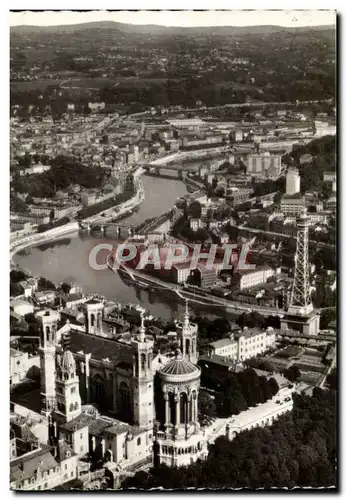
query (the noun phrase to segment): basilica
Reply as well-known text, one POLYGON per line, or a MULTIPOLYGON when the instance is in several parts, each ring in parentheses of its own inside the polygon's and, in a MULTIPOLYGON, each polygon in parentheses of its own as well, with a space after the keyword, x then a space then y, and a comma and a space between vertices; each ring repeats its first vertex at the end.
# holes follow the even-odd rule
POLYGON ((68 321, 60 329, 59 312, 52 310, 45 310, 38 313, 41 324, 40 353, 41 388, 41 413, 48 418, 50 445, 64 440, 80 459, 88 458, 102 460, 110 471, 129 470, 139 470, 143 465, 160 464, 179 467, 207 457, 207 439, 198 422, 198 398, 200 379, 200 369, 197 365, 197 325, 190 322, 187 304, 183 322, 177 325, 179 346, 173 358, 154 353, 154 339, 146 333, 143 314, 138 332, 133 335, 128 332, 117 334, 106 317, 104 301, 92 298, 84 304, 84 327, 71 325, 68 321))

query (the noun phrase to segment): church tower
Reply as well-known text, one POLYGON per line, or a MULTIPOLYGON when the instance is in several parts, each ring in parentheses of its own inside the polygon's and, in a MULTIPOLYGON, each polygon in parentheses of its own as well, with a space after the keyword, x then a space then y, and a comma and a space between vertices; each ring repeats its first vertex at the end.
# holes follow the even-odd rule
POLYGON ((154 377, 152 365, 153 353, 153 342, 147 338, 145 333, 144 318, 142 313, 139 333, 132 342, 132 345, 134 353, 133 358, 133 418, 135 425, 149 429, 153 427, 154 415, 154 392, 153 381, 154 377))
POLYGON ((84 309, 85 323, 86 333, 94 335, 98 335, 102 336, 103 334, 102 324, 103 316, 104 303, 100 300, 91 299, 84 303, 84 309))
POLYGON ((77 417, 81 414, 81 400, 79 390, 79 378, 76 373, 76 365, 73 355, 70 350, 66 349, 62 354, 57 356, 56 381, 56 408, 54 414, 55 419, 59 424, 69 422, 77 417))
POLYGON ((38 315, 41 321, 41 330, 39 351, 40 355, 40 367, 41 389, 41 412, 44 416, 48 416, 54 410, 56 393, 55 388, 55 381, 56 373, 55 364, 57 340, 57 327, 59 315, 56 311, 48 310, 38 315))
POLYGON ((197 336, 198 328, 196 324, 190 323, 190 318, 188 308, 188 300, 186 300, 186 308, 184 316, 184 320, 182 325, 181 334, 181 348, 183 359, 197 365, 197 358, 198 360, 197 351, 197 336))

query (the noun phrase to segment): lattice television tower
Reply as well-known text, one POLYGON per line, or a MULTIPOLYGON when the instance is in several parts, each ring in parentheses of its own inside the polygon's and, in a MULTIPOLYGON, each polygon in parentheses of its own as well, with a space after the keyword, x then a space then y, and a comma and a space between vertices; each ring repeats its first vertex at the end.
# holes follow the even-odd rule
POLYGON ((297 239, 295 259, 295 269, 293 287, 288 312, 294 314, 306 316, 313 311, 313 307, 310 293, 309 266, 308 249, 309 237, 308 233, 309 229, 309 221, 306 208, 304 208, 300 218, 297 221, 297 239))
POLYGON ((302 214, 297 221, 297 240, 295 260, 295 272, 292 293, 290 299, 288 310, 282 317, 280 327, 281 331, 292 331, 306 335, 317 335, 320 330, 320 320, 319 311, 314 310, 311 299, 309 277, 309 266, 308 251, 309 235, 308 237, 309 223, 305 207, 302 214))

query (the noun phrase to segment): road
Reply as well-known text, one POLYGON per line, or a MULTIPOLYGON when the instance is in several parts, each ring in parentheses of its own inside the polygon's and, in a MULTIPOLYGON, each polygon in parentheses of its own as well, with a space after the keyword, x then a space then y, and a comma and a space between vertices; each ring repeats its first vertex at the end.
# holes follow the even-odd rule
MULTIPOLYGON (((278 315, 283 315, 284 311, 283 309, 261 306, 250 304, 246 304, 216 297, 211 295, 201 296, 185 289, 184 287, 171 283, 166 282, 154 277, 136 270, 127 270, 134 283, 137 281, 155 285, 162 289, 170 290, 171 292, 200 305, 213 306, 225 308, 229 312, 233 312, 237 314, 241 314, 245 312, 251 312, 255 311, 265 316, 278 315)), ((113 269, 112 265, 108 260, 108 267, 114 272, 118 271, 113 269)))
MULTIPOLYGON (((246 226, 233 226, 240 230, 245 230, 256 235, 263 234, 276 237, 292 239, 298 239, 294 236, 282 233, 278 233, 270 231, 261 230, 253 228, 246 226)), ((310 239, 310 243, 314 243, 314 245, 319 247, 322 248, 330 248, 334 249, 336 245, 332 244, 329 244, 321 242, 317 242, 310 239)))

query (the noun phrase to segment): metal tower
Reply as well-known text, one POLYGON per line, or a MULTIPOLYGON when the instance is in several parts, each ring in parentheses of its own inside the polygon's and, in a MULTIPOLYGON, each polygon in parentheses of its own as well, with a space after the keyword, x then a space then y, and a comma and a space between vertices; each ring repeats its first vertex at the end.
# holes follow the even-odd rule
POLYGON ((288 313, 305 316, 311 313, 313 309, 310 292, 309 271, 308 245, 309 239, 308 240, 309 221, 306 208, 304 208, 300 217, 297 221, 297 239, 295 261, 295 269, 293 287, 289 304, 288 313))

